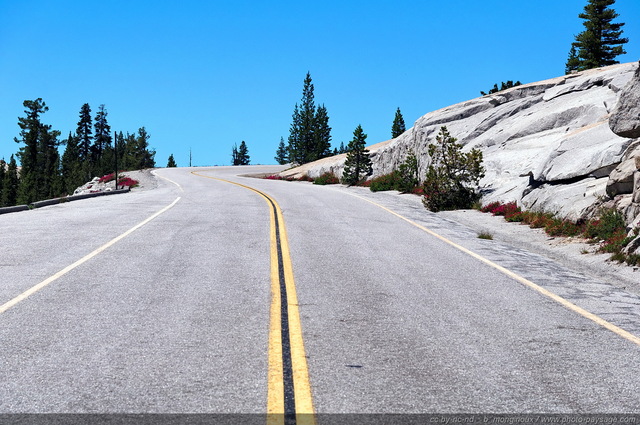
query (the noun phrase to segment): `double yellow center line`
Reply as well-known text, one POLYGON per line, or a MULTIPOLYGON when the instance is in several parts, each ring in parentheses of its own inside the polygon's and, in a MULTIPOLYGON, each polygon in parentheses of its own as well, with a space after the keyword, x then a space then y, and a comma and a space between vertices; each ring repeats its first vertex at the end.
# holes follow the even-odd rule
POLYGON ((261 196, 269 204, 270 220, 271 294, 268 369, 267 424, 272 425, 290 423, 314 425, 315 421, 308 370, 304 347, 295 285, 285 225, 281 209, 276 201, 268 195, 254 188, 235 182, 192 172, 195 175, 236 185, 252 191, 261 196))

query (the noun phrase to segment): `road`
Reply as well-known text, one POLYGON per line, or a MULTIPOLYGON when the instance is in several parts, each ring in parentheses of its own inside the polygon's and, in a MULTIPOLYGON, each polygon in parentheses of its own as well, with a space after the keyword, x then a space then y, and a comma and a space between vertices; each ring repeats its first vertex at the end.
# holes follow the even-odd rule
POLYGON ((0 413, 263 413, 283 408, 295 394, 294 410, 330 413, 640 413, 640 298, 541 257, 494 241, 480 240, 472 230, 424 210, 418 198, 337 186, 324 186, 242 177, 242 173, 274 172, 278 167, 160 168, 156 188, 0 216, 0 397, 0 413), (285 324, 292 343, 282 341, 285 324), (294 382, 295 392, 287 393, 287 380, 294 382), (34 293, 25 292, 42 283, 34 293))

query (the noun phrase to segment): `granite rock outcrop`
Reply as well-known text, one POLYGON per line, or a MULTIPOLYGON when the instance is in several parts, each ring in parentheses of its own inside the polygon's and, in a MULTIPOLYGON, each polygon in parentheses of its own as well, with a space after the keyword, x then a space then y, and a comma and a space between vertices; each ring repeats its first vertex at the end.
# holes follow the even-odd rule
MULTIPOLYGON (((634 88, 640 73, 637 62, 584 71, 535 83, 526 84, 447 107, 427 114, 418 119, 413 126, 399 137, 369 147, 375 176, 391 172, 403 162, 409 152, 415 152, 420 162, 420 171, 423 176, 429 163, 427 146, 434 141, 441 126, 446 126, 451 134, 468 150, 478 148, 483 152, 486 176, 480 181, 484 203, 495 201, 516 201, 526 209, 553 212, 565 218, 576 220, 593 213, 595 205, 616 196, 633 195, 635 185, 639 183, 632 165, 638 148, 630 121, 635 116, 628 109, 639 104, 632 100, 640 91, 634 88), (614 133, 618 127, 623 128, 619 134, 614 133)), ((287 177, 305 174, 314 178, 326 172, 341 176, 345 155, 339 155, 284 172, 287 177)))

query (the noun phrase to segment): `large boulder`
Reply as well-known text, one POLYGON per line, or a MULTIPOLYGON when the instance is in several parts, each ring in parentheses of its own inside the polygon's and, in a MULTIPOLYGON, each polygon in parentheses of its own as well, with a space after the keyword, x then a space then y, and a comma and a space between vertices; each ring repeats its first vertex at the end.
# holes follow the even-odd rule
POLYGON ((639 66, 633 77, 624 89, 620 96, 618 103, 610 118, 609 123, 612 131, 616 134, 622 137, 633 138, 640 138, 640 68, 639 66))

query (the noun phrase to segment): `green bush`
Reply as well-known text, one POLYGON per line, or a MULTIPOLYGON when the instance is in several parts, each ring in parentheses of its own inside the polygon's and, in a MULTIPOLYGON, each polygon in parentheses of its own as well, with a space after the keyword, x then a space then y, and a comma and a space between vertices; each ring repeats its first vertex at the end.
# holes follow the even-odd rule
POLYGON ((394 171, 391 173, 387 174, 371 179, 370 184, 370 190, 374 192, 380 191, 397 190, 401 185, 401 176, 398 171, 394 171))
POLYGON ((436 138, 436 144, 430 144, 428 148, 431 161, 427 171, 424 183, 424 195, 423 204, 431 211, 451 210, 465 208, 471 208, 480 198, 477 188, 479 181, 484 175, 483 159, 481 150, 473 149, 467 153, 462 153, 462 146, 449 133, 444 125, 436 138))
POLYGON ((402 164, 400 164, 398 171, 399 178, 396 189, 404 193, 413 193, 419 183, 419 169, 418 160, 414 152, 409 152, 406 158, 402 164))
POLYGON ((313 180, 313 183, 318 185, 322 185, 339 184, 340 182, 338 178, 332 173, 331 172, 327 172, 313 180))
POLYGON ((613 237, 616 233, 620 233, 620 230, 625 231, 626 226, 623 215, 618 211, 614 209, 602 209, 600 212, 600 218, 596 220, 590 221, 587 225, 585 232, 586 237, 595 241, 598 240, 607 240, 613 237))
POLYGON ((414 193, 418 185, 418 162, 417 158, 413 152, 410 152, 404 162, 399 166, 398 170, 394 170, 393 172, 375 178, 370 181, 370 188, 372 192, 381 191, 396 190, 405 193, 414 193))

